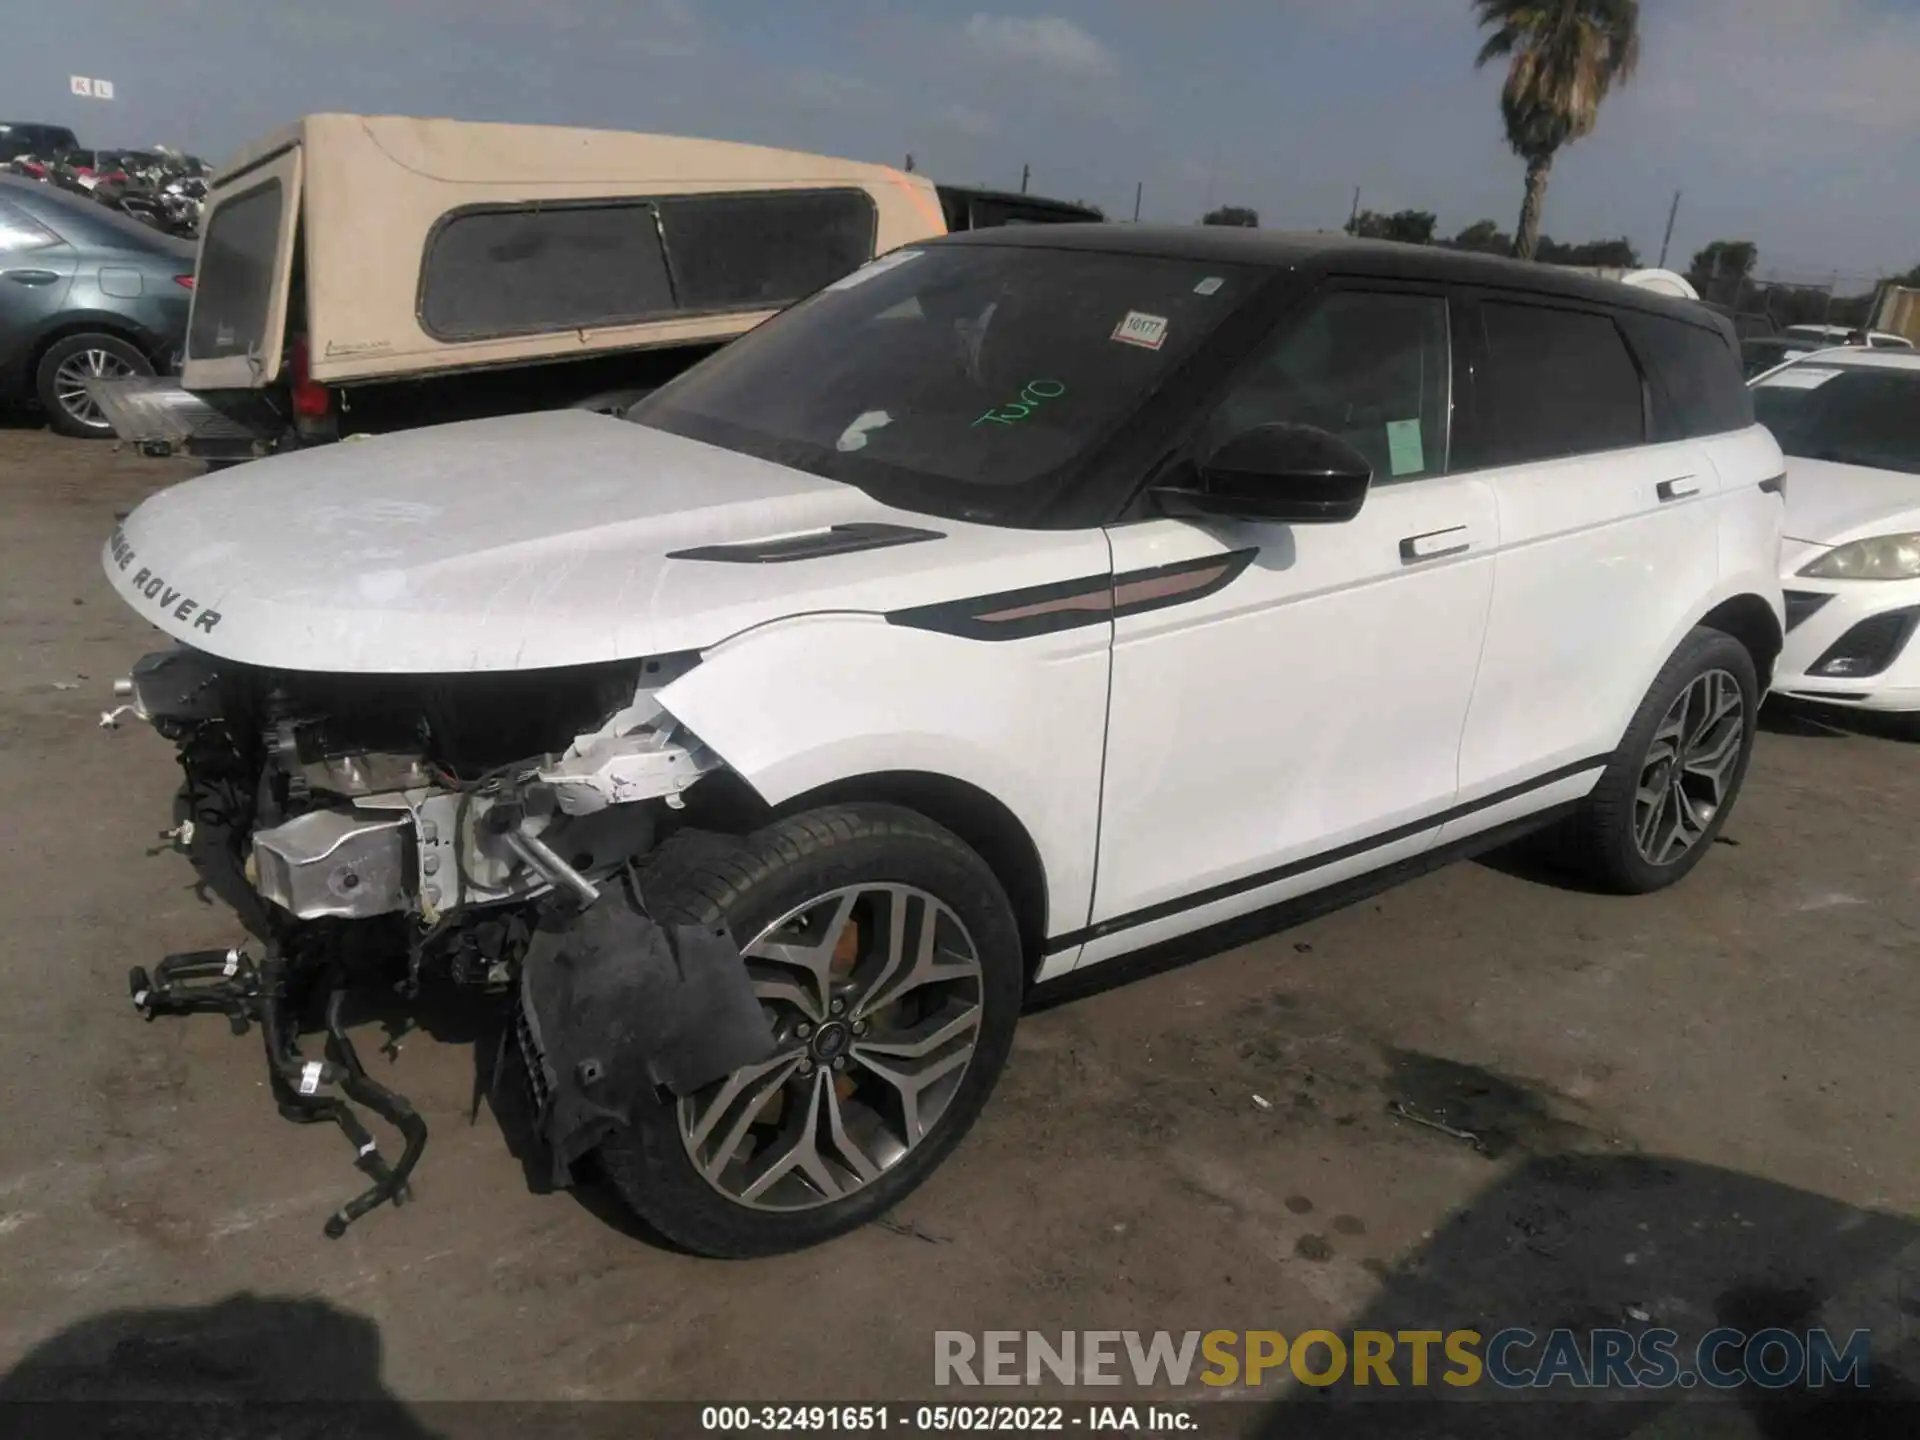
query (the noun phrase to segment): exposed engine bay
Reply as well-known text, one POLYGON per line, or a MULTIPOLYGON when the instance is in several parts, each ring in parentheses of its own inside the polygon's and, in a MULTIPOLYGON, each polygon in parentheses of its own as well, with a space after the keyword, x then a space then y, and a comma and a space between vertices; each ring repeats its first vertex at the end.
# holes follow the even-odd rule
POLYGON ((692 654, 560 670, 413 676, 293 673, 243 665, 184 646, 144 657, 118 688, 126 702, 102 724, 137 716, 175 743, 184 773, 171 834, 207 889, 230 906, 262 950, 178 954, 129 977, 141 1013, 225 1012, 238 1034, 260 1023, 275 1097, 288 1119, 339 1124, 373 1185, 328 1219, 330 1236, 382 1202, 403 1200, 427 1130, 408 1102, 370 1077, 347 1034, 343 1008, 350 991, 384 989, 410 1000, 426 985, 447 984, 501 999, 510 1012, 502 1043, 515 1043, 556 1183, 624 1116, 624 1099, 646 1084, 686 1094, 768 1054, 772 1042, 737 947, 726 933, 651 921, 640 892, 639 863, 675 825, 685 791, 721 763, 655 701, 655 693, 699 662, 692 654), (401 1130, 406 1151, 389 1167, 348 1102, 363 1105, 401 1130), (298 1039, 303 1016, 324 1029, 324 1061, 303 1057, 298 1039))

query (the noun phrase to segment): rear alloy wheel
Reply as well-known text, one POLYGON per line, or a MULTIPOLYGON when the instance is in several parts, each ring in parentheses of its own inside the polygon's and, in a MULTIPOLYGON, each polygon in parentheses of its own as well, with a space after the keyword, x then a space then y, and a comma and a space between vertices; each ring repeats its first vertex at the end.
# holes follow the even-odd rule
POLYGON ((635 1104, 632 1124, 602 1145, 602 1166, 624 1201, 665 1236, 698 1252, 724 1256, 764 1255, 817 1243, 874 1218, 919 1185, 957 1144, 986 1101, 1008 1053, 1025 983, 1020 944, 1006 895, 985 863, 953 835, 911 811, 883 805, 849 805, 807 812, 737 841, 708 836, 669 842, 642 875, 641 888, 656 919, 731 927, 777 1044, 775 1054, 689 1096, 648 1095, 635 1104))
POLYGON ((115 432, 87 389, 88 381, 154 374, 153 366, 138 349, 113 335, 92 333, 66 337, 52 345, 41 359, 36 374, 36 393, 54 431, 78 438, 111 438, 115 432))
POLYGON ((1610 764, 1584 806, 1554 836, 1559 852, 1608 888, 1623 893, 1646 893, 1675 883, 1697 864, 1727 821, 1750 761, 1760 694, 1754 660, 1744 645, 1725 633, 1703 628, 1692 631, 1656 678, 1610 764))
POLYGON ((1711 669, 1697 676, 1675 700, 1654 733, 1643 763, 1634 803, 1635 844, 1642 858, 1655 867, 1673 864, 1706 837, 1722 807, 1732 799, 1746 738, 1745 705, 1738 678, 1724 669, 1711 669))

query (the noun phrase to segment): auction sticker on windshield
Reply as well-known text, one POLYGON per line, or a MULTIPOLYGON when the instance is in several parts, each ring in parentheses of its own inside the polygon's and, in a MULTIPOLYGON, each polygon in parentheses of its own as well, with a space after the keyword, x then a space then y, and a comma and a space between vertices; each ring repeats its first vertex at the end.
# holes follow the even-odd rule
POLYGON ((1166 341, 1169 322, 1166 317, 1152 315, 1137 311, 1130 311, 1119 323, 1111 337, 1115 341, 1153 350, 1160 350, 1166 341))
POLYGON ((1780 372, 1761 382, 1762 386, 1807 389, 1815 389, 1835 378, 1842 372, 1838 369, 1821 367, 1796 366, 1780 372))

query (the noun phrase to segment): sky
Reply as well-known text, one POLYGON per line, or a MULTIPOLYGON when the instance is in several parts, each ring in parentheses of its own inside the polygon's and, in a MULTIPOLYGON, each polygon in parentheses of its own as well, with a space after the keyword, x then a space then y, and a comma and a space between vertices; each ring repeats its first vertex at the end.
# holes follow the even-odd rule
MULTIPOLYGON (((94 146, 175 143, 215 160, 297 115, 324 109, 598 126, 752 141, 900 165, 908 153, 934 179, 1016 189, 1028 164, 1033 192, 1092 201, 1124 220, 1143 185, 1142 220, 1192 222, 1213 204, 1251 205, 1271 228, 1334 229, 1346 223, 1357 185, 1364 208, 1434 210, 1446 235, 1484 216, 1512 229, 1524 173, 1500 134, 1497 71, 1473 69, 1479 39, 1467 0, 62 0, 15 9, 0 56, 0 108, 6 118, 67 123, 94 146), (110 78, 116 98, 90 101, 68 93, 70 74, 110 78)), ((1597 132, 1561 153, 1548 191, 1545 231, 1569 242, 1626 234, 1655 263, 1675 190, 1684 191, 1668 262, 1676 268, 1715 237, 1756 241, 1760 276, 1864 288, 1875 276, 1920 265, 1920 0, 1644 0, 1642 65, 1604 107, 1597 132)))

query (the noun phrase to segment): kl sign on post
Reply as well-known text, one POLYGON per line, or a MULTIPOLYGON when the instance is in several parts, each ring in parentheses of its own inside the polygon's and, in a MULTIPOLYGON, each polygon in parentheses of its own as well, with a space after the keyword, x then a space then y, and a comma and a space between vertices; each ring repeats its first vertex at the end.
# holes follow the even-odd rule
POLYGON ((105 100, 114 99, 114 85, 110 80, 80 76, 70 76, 70 92, 75 95, 105 100))

